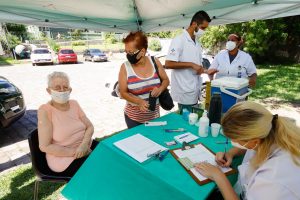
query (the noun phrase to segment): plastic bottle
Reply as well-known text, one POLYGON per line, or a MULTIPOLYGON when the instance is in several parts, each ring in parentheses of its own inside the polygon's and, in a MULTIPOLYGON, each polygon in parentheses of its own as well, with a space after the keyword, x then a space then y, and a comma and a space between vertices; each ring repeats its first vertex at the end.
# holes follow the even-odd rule
POLYGON ((211 123, 216 123, 220 124, 222 111, 222 103, 221 94, 219 93, 214 93, 211 99, 209 110, 208 116, 210 121, 209 125, 211 125, 211 123))
POLYGON ((199 121, 199 126, 198 133, 200 137, 206 137, 208 136, 209 124, 209 120, 207 116, 207 111, 205 110, 202 116, 199 121))
POLYGON ((190 112, 185 108, 182 110, 182 116, 185 121, 188 121, 189 120, 189 116, 190 112))

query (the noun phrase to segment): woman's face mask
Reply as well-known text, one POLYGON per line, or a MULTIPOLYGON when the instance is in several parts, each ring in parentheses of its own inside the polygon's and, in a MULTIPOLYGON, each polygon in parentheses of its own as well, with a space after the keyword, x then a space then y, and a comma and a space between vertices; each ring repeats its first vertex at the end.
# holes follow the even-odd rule
POLYGON ((226 45, 226 49, 229 51, 231 51, 235 49, 237 45, 236 46, 236 42, 231 41, 227 41, 226 45))
POLYGON ((132 64, 136 64, 142 57, 142 55, 138 60, 137 57, 141 50, 138 50, 138 51, 132 54, 127 53, 126 58, 127 56, 128 61, 132 64))
POLYGON ((51 89, 51 97, 54 102, 61 104, 67 103, 69 101, 70 95, 70 91, 60 92, 56 91, 51 89))
MULTIPOLYGON (((250 150, 249 148, 245 147, 248 143, 247 141, 244 145, 240 145, 239 143, 231 141, 232 146, 239 148, 239 149, 250 150)), ((255 149, 257 145, 257 143, 254 148, 251 149, 255 149)))

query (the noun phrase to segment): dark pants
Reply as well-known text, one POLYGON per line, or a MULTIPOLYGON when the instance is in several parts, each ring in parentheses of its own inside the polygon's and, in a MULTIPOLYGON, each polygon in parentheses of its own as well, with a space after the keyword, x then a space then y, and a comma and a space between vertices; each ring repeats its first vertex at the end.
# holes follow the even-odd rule
POLYGON ((178 103, 178 107, 180 114, 182 114, 182 110, 185 108, 186 109, 191 113, 192 113, 192 106, 196 105, 197 104, 187 105, 186 105, 178 103))
MULTIPOLYGON (((72 177, 73 177, 73 176, 78 170, 88 157, 89 156, 87 156, 80 158, 76 159, 69 165, 67 169, 62 172, 55 172, 55 175, 61 176, 72 177)), ((91 150, 93 151, 95 149, 99 142, 95 140, 92 141, 91 150)))
POLYGON ((128 128, 129 129, 137 126, 142 124, 142 123, 135 121, 131 119, 124 113, 125 121, 128 128))

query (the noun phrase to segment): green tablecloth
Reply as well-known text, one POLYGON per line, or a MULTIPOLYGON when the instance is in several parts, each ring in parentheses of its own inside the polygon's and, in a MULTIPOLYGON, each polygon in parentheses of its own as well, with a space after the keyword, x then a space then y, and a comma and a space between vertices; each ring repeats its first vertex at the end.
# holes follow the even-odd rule
MULTIPOLYGON (((115 142, 135 134, 139 133, 164 146, 166 146, 164 142, 172 140, 174 136, 182 133, 167 133, 162 129, 169 128, 185 128, 190 132, 197 135, 198 131, 198 127, 189 125, 180 115, 172 113, 153 121, 167 121, 168 125, 161 127, 146 127, 142 125, 122 132, 101 142, 89 157, 80 169, 63 190, 62 193, 67 199, 76 199, 80 200, 89 199, 93 200, 100 199, 109 200, 128 199, 133 200, 137 199, 150 200, 159 200, 170 199, 174 200, 205 199, 212 191, 216 187, 215 183, 210 183, 202 186, 198 185, 176 160, 169 154, 162 162, 158 160, 153 160, 140 164, 117 148, 112 144, 115 142)), ((216 141, 225 141, 225 137, 220 135, 216 138, 208 137, 199 139, 193 143, 201 142, 215 152, 224 151, 224 144, 216 144, 216 141)), ((232 183, 236 180, 236 175, 230 175, 230 179, 232 183)), ((172 146, 172 149, 181 147, 180 145, 172 146)), ((234 162, 240 162, 240 158, 239 160, 234 162)))

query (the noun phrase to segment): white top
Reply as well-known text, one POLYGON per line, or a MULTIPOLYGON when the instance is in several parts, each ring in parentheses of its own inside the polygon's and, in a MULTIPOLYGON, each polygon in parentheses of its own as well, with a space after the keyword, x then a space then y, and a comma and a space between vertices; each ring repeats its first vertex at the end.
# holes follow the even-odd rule
POLYGON ((230 64, 229 54, 228 50, 221 50, 215 57, 209 69, 216 69, 219 71, 216 75, 216 79, 221 77, 228 76, 232 76, 237 77, 238 75, 238 70, 240 65, 242 69, 241 72, 242 72, 241 77, 243 78, 247 78, 253 74, 256 73, 256 67, 253 61, 251 56, 247 53, 243 51, 239 50, 238 49, 238 53, 232 62, 230 64))
MULTIPOLYGON (((190 69, 180 69, 172 70, 171 77, 171 95, 174 101, 178 102, 178 103, 187 105, 196 104, 200 93, 200 89, 202 84, 202 80, 201 76, 196 74, 195 70, 188 68, 190 69)), ((185 29, 182 34, 176 37, 172 40, 166 60, 174 61, 179 62, 192 62, 196 64, 202 65, 202 48, 198 41, 194 42, 187 31, 185 29)))
POLYGON ((245 193, 245 199, 250 200, 267 200, 265 199, 280 200, 284 199, 291 200, 300 200, 300 166, 297 166, 293 161, 290 153, 285 151, 281 149, 275 149, 264 163, 256 170, 251 172, 251 169, 249 161, 255 154, 255 151, 251 150, 247 150, 247 152, 245 156, 242 165, 238 166, 239 174, 239 179, 238 184, 240 184, 245 193))

